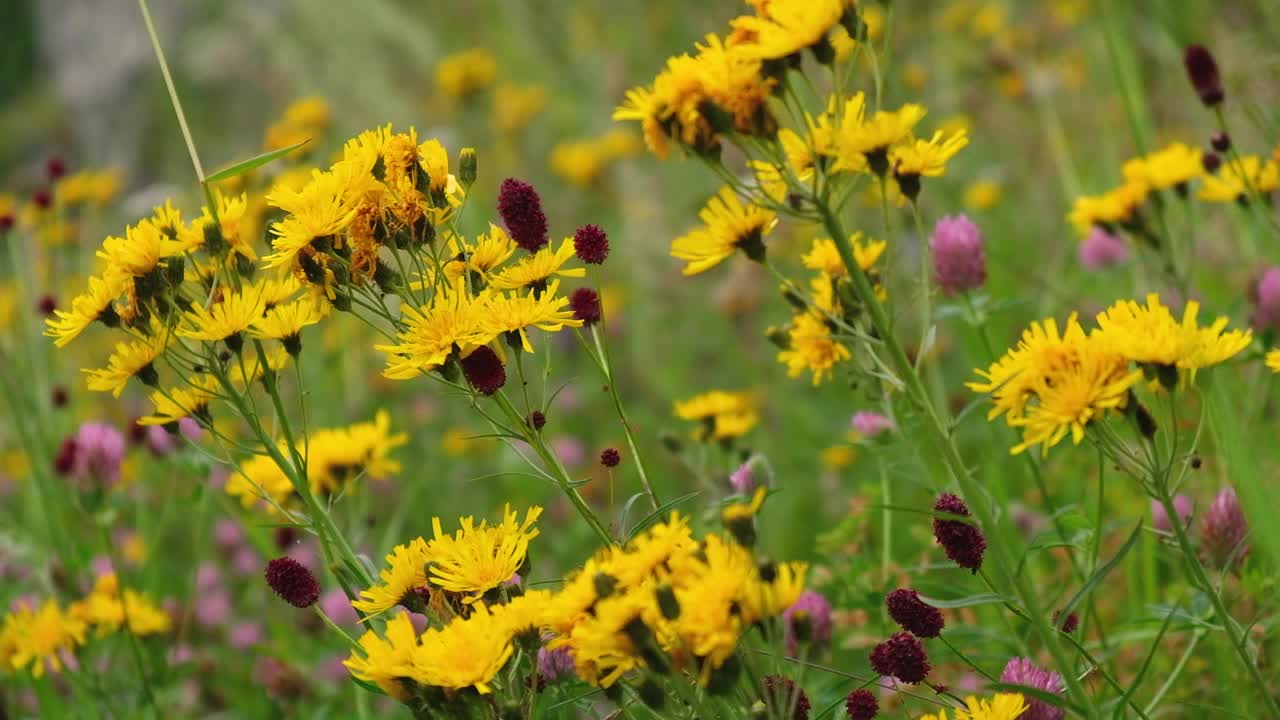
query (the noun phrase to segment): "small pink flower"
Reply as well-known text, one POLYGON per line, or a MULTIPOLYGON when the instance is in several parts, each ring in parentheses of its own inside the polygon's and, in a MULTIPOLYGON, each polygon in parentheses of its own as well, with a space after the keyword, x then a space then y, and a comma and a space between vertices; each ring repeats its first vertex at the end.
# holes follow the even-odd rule
POLYGON ((263 561, 255 550, 246 546, 239 549, 234 555, 232 559, 232 565, 234 570, 238 575, 245 576, 255 576, 259 574, 263 565, 263 561))
POLYGON ((227 637, 228 644, 234 649, 248 649, 261 643, 264 638, 264 632, 261 624, 251 621, 244 621, 235 624, 229 630, 227 637))
POLYGON ((1255 306, 1251 323, 1255 329, 1262 330, 1276 328, 1280 328, 1280 267, 1268 267, 1259 277, 1253 288, 1251 296, 1255 306))
POLYGON ((564 465, 571 467, 580 465, 586 460, 586 450, 584 444, 577 438, 570 436, 555 437, 551 442, 551 449, 564 465))
MULTIPOLYGON (((1172 532, 1173 529, 1164 506, 1156 500, 1152 500, 1150 506, 1152 518, 1152 524, 1154 528, 1163 532, 1172 532)), ((1186 527, 1189 523, 1193 512, 1193 502, 1188 496, 1180 494, 1173 497, 1173 505, 1182 525, 1186 527)))
POLYGON ((196 586, 197 590, 203 593, 216 589, 221 584, 221 572, 215 564, 206 561, 201 563, 197 568, 196 579, 196 586))
POLYGON ((341 589, 335 589, 323 593, 319 600, 320 609, 336 624, 340 626, 356 626, 359 622, 359 618, 349 599, 341 589))
POLYGON ((893 421, 887 417, 879 413, 868 411, 862 411, 855 414, 851 421, 852 428, 860 435, 868 439, 895 428, 893 421))
POLYGON ((1121 264, 1129 259, 1129 248, 1123 240, 1095 226, 1084 240, 1079 245, 1079 259, 1082 265, 1088 270, 1095 271, 1121 264))
POLYGON ((218 520, 215 526, 214 537, 216 544, 223 550, 233 550, 242 544, 245 536, 239 522, 232 519, 224 518, 218 520))
POLYGON ((739 494, 746 495, 753 491, 756 485, 756 481, 755 474, 752 467, 752 462, 749 460, 742 464, 730 474, 729 481, 735 492, 739 494))
POLYGON ((219 627, 227 623, 232 613, 232 605, 230 597, 225 591, 220 590, 211 593, 203 594, 198 598, 194 610, 194 616, 198 624, 207 628, 219 627))
POLYGON ((929 244, 932 254, 935 279, 946 294, 954 294, 979 288, 984 284, 986 277, 985 257, 981 230, 965 215, 943 216, 937 222, 929 244))

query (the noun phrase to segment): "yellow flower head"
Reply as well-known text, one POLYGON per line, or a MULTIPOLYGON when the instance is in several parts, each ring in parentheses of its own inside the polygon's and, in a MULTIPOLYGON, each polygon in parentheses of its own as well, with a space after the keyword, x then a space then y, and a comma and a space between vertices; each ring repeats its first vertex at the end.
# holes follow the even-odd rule
POLYGON ((473 687, 479 694, 489 694, 492 690, 490 683, 515 651, 501 615, 493 615, 483 603, 474 603, 467 618, 456 617, 444 627, 428 629, 420 638, 420 646, 413 652, 412 678, 423 685, 456 690, 473 687))
POLYGON ((292 302, 274 306, 252 322, 251 334, 257 337, 280 340, 291 353, 296 355, 301 349, 300 335, 302 328, 318 323, 328 313, 328 306, 311 296, 305 296, 292 302))
POLYGON ((373 630, 366 631, 359 641, 363 654, 354 651, 344 663, 353 677, 376 685, 393 698, 403 701, 408 700, 411 694, 411 688, 406 682, 413 673, 414 658, 419 646, 419 641, 408 613, 402 611, 386 623, 385 639, 373 630))
MULTIPOLYGON (((815 238, 809 252, 802 257, 802 263, 806 268, 819 271, 831 277, 847 276, 848 271, 833 241, 829 238, 815 238)), ((871 272, 875 264, 883 254, 887 246, 886 241, 862 240, 862 232, 855 232, 850 238, 855 261, 864 272, 871 272)))
MULTIPOLYGON (((266 455, 258 455, 251 458, 241 464, 237 471, 228 478, 224 490, 228 495, 238 498, 245 509, 250 509, 262 502, 274 514, 279 506, 284 506, 294 492, 293 483, 275 461, 266 455)), ((288 446, 281 443, 280 450, 285 453, 289 452, 288 446)))
POLYGON ((1141 158, 1136 158, 1125 163, 1122 169, 1123 175, 1127 183, 1133 183, 1157 190, 1179 187, 1204 174, 1201 150, 1177 142, 1141 158))
POLYGON ((1236 161, 1225 161, 1216 174, 1205 176, 1199 195, 1200 199, 1211 202, 1228 203, 1237 201, 1248 196, 1251 187, 1259 193, 1268 193, 1280 187, 1280 160, 1275 159, 1263 160, 1256 156, 1242 156, 1236 161))
POLYGON ((925 107, 915 104, 907 104, 895 111, 878 111, 868 118, 855 125, 841 127, 837 139, 839 158, 835 168, 855 171, 868 165, 872 171, 879 173, 889 171, 888 154, 890 148, 910 138, 915 126, 926 114, 925 107))
POLYGON ((87 375, 87 385, 89 389, 98 392, 112 392, 113 396, 119 397, 130 379, 136 377, 146 385, 154 386, 158 380, 158 375, 154 367, 154 362, 164 351, 170 336, 165 328, 154 324, 151 329, 152 335, 133 341, 116 343, 115 348, 108 361, 108 367, 103 369, 83 370, 87 375))
MULTIPOLYGON (((990 700, 977 698, 973 696, 966 697, 966 708, 954 710, 954 720, 1015 720, 1028 710, 1028 706, 1023 696, 1018 693, 997 693, 990 700)), ((922 716, 919 720, 948 720, 947 710, 943 710, 938 713, 922 716)))
POLYGON ((559 281, 555 280, 543 290, 530 289, 528 293, 522 295, 515 293, 496 293, 488 295, 484 300, 480 315, 479 327, 481 336, 487 340, 508 333, 518 333, 523 349, 527 352, 533 351, 527 332, 530 327, 556 333, 565 327, 581 327, 582 321, 574 317, 574 313, 566 308, 569 303, 568 299, 558 295, 559 281))
POLYGON ((130 589, 125 589, 122 602, 117 576, 112 572, 98 577, 92 591, 85 599, 70 606, 68 613, 96 627, 98 635, 105 635, 116 631, 126 624, 129 632, 140 637, 168 632, 172 626, 172 619, 169 614, 142 595, 130 589))
POLYGON ((1225 331, 1229 319, 1220 317, 1209 327, 1198 326, 1199 302, 1187 301, 1181 321, 1176 320, 1155 294, 1148 294, 1145 306, 1132 301, 1119 301, 1097 317, 1098 329, 1095 333, 1102 346, 1136 363, 1185 370, 1189 379, 1193 379, 1196 370, 1224 362, 1249 346, 1253 340, 1250 329, 1225 331))
POLYGON ((31 675, 37 678, 42 677, 48 669, 58 673, 63 669, 63 653, 73 653, 75 648, 85 642, 86 623, 61 608, 55 600, 49 599, 37 610, 25 607, 18 609, 5 617, 3 627, 0 631, 0 645, 6 652, 4 658, 9 669, 14 670, 29 669, 31 675))
POLYGON ((1280 349, 1273 349, 1266 354, 1265 359, 1265 365, 1275 373, 1280 373, 1280 349))
POLYGON ((524 564, 529 541, 541 533, 532 526, 543 510, 538 506, 531 507, 527 512, 523 523, 518 522, 516 512, 506 505, 502 523, 491 526, 484 520, 477 528, 471 516, 460 518, 460 529, 453 535, 444 534, 438 517, 432 520, 434 536, 428 548, 430 583, 447 591, 466 595, 463 602, 472 603, 480 599, 484 593, 510 579, 524 564))
POLYGON ((944 175, 947 162, 969 143, 966 131, 961 130, 945 137, 943 131, 937 131, 929 140, 917 139, 894 147, 890 153, 890 161, 894 174, 901 182, 903 178, 911 176, 938 177, 944 175))
POLYGON ((435 67, 435 83, 438 90, 448 98, 461 99, 487 88, 494 82, 497 74, 497 63, 489 49, 478 47, 448 55, 440 60, 435 67))
POLYGON ((741 46, 754 57, 765 59, 781 59, 823 42, 830 31, 839 24, 847 6, 854 4, 849 0, 771 0, 766 4, 758 4, 759 15, 740 17, 732 21, 733 33, 730 41, 741 46))
POLYGON ((554 276, 565 277, 584 277, 587 271, 583 268, 564 268, 565 263, 575 256, 575 251, 572 238, 565 238, 559 248, 554 250, 549 245, 502 271, 493 278, 491 284, 495 289, 513 289, 539 286, 544 284, 554 276))
POLYGON ((189 312, 184 315, 185 326, 178 329, 177 334, 182 337, 209 342, 229 341, 233 345, 240 334, 248 329, 263 318, 264 305, 261 295, 248 288, 245 292, 235 292, 224 294, 220 300, 212 303, 207 307, 203 305, 194 305, 189 312))
POLYGON ((361 600, 352 601, 353 607, 367 614, 375 614, 383 612, 399 604, 412 592, 427 585, 426 567, 432 558, 426 541, 419 536, 405 545, 398 545, 385 559, 387 567, 380 572, 381 583, 360 592, 361 600))
POLYGON ((352 162, 344 161, 335 165, 328 171, 313 170, 310 181, 300 189, 277 185, 267 196, 267 204, 285 211, 289 215, 272 225, 272 247, 275 252, 264 258, 266 268, 292 267, 300 252, 318 239, 335 236, 348 226, 355 216, 360 200, 358 190, 363 182, 372 181, 371 176, 361 174, 360 169, 352 162))
POLYGON ((1129 182, 1099 196, 1085 196, 1077 198, 1068 218, 1081 236, 1087 235, 1091 228, 1096 225, 1106 227, 1126 224, 1133 220, 1147 197, 1148 189, 1146 185, 1133 182, 1129 182))
POLYGON ((217 393, 217 380, 208 375, 199 375, 191 381, 190 386, 154 391, 149 395, 155 409, 153 414, 138 419, 139 425, 169 425, 187 417, 195 418, 203 422, 208 422, 208 405, 217 393))
POLYGON ((740 249, 750 258, 758 261, 763 259, 765 250, 763 239, 776 225, 776 217, 773 212, 743 202, 731 188, 725 187, 698 213, 704 226, 674 240, 671 247, 671 256, 688 262, 682 274, 693 275, 711 269, 740 249))
POLYGON ((379 411, 372 422, 357 423, 345 428, 316 430, 309 438, 306 455, 308 479, 313 493, 326 496, 348 487, 350 481, 364 475, 375 478, 387 478, 402 469, 400 463, 390 457, 390 451, 408 442, 407 433, 391 433, 390 416, 386 411, 379 411))
POLYGON ((832 374, 835 366, 851 358, 851 353, 845 345, 836 340, 822 318, 811 312, 795 315, 788 336, 788 348, 779 352, 777 356, 778 361, 788 366, 788 377, 798 377, 806 371, 812 372, 812 385, 816 386, 832 374))
POLYGON ((116 275, 105 279, 89 277, 86 289, 72 300, 72 306, 70 310, 55 309, 55 317, 46 320, 44 335, 55 338, 54 345, 63 348, 95 321, 100 321, 109 327, 115 327, 119 322, 119 317, 113 306, 113 301, 125 291, 127 280, 116 275))
POLYGON ((495 88, 491 124, 500 133, 515 133, 527 126, 545 107, 549 99, 549 92, 545 87, 537 85, 521 86, 508 83, 501 83, 495 88))
POLYGON ((417 310, 408 304, 401 306, 406 328, 399 335, 400 343, 393 345, 376 345, 374 348, 387 354, 387 366, 382 375, 394 379, 408 379, 443 365, 456 345, 464 353, 482 343, 479 334, 479 301, 470 296, 460 281, 450 289, 437 292, 429 306, 417 310))
POLYGON ((1007 352, 986 370, 979 369, 975 371, 985 382, 967 382, 967 387, 976 392, 991 394, 993 406, 988 415, 989 421, 1005 414, 1012 421, 1021 419, 1027 400, 1032 399, 1038 379, 1074 362, 1088 339, 1076 316, 1073 312, 1068 318, 1061 333, 1054 317, 1032 323, 1023 333, 1016 347, 1007 352))

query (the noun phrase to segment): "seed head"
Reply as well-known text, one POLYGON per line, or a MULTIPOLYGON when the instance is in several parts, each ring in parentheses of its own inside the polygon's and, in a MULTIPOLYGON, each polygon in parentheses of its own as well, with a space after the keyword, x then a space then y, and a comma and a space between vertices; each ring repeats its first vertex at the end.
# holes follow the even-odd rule
MULTIPOLYGON (((935 539, 943 548, 948 558, 963 568, 968 569, 975 573, 981 568, 986 542, 981 530, 976 526, 957 520, 934 518, 933 525, 935 539)), ((934 511, 964 516, 970 515, 967 505, 958 497, 949 493, 942 493, 935 504, 934 511)))
POLYGON ((573 241, 576 254, 579 260, 588 264, 602 264, 607 257, 609 252, 609 244, 606 233, 599 227, 593 224, 587 224, 578 229, 575 233, 573 241))
POLYGON ((870 662, 873 669, 880 675, 893 677, 905 683, 914 684, 923 681, 928 674, 930 667, 926 653, 919 639, 907 632, 900 632, 874 647, 870 655, 870 662))
POLYGON ((621 460, 620 452, 615 448, 610 447, 603 450, 600 455, 600 461, 602 465, 608 468, 612 468, 618 466, 621 460))
POLYGON ((320 595, 319 583, 309 569, 297 561, 287 556, 283 556, 269 561, 264 573, 268 585, 285 601, 298 608, 306 608, 315 603, 320 595))
POLYGON ((898 589, 888 594, 884 600, 889 614, 901 627, 921 638, 933 638, 939 635, 945 624, 944 617, 938 609, 924 603, 915 589, 898 589))
POLYGON ((481 346, 461 361, 464 376, 470 385, 478 392, 484 395, 491 395, 504 386, 506 379, 505 367, 495 352, 489 346, 481 346))
POLYGON ((870 690, 860 689, 852 692, 847 696, 845 704, 847 716, 852 720, 871 720, 877 716, 879 708, 878 702, 875 696, 870 690))
POLYGON ((534 252, 548 243, 548 228, 547 219, 542 209, 540 197, 535 189, 528 183, 515 178, 507 178, 500 187, 498 202, 498 211, 507 227, 511 237, 520 247, 530 252, 534 252))
POLYGON ((569 305, 575 318, 588 325, 598 322, 602 315, 601 302, 598 294, 593 288, 584 287, 576 289, 570 296, 569 305))

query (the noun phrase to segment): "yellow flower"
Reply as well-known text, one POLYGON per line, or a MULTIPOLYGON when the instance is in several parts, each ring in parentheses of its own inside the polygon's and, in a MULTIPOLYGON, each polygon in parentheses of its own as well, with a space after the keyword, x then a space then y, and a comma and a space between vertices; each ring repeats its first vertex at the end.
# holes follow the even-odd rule
POLYGON ((419 641, 408 613, 402 611, 387 622, 384 639, 372 630, 366 631, 359 641, 363 654, 354 651, 344 663, 353 677, 376 685, 393 698, 402 701, 408 700, 412 689, 405 682, 413 673, 414 657, 419 647, 419 641))
POLYGON ((1097 317, 1098 329, 1095 334, 1102 346, 1136 363, 1185 370, 1189 379, 1194 379, 1195 371, 1224 362, 1249 346, 1253 340, 1250 329, 1225 332, 1229 319, 1220 316, 1209 327, 1199 327, 1197 320, 1199 302, 1187 301, 1181 321, 1175 319, 1169 309, 1162 305, 1157 294, 1147 295, 1145 307, 1133 301, 1119 301, 1097 317))
POLYGON ((67 311, 55 309, 55 318, 47 319, 44 335, 55 338, 54 344, 58 347, 64 347, 73 340, 91 324, 96 321, 101 321, 110 328, 118 325, 119 319, 112 302, 124 292, 127 280, 117 274, 104 279, 90 276, 85 290, 73 299, 71 309, 67 311))
POLYGON ((754 491, 751 501, 743 503, 733 503, 724 507, 721 514, 722 521, 726 526, 733 523, 752 520, 758 513, 767 495, 766 487, 760 486, 754 491))
MULTIPOLYGON (((1017 693, 997 693, 990 700, 982 699, 970 696, 966 698, 966 708, 954 710, 954 720, 1015 720, 1028 710, 1028 706, 1023 696, 1017 693)), ((948 720, 947 710, 943 710, 938 713, 922 716, 919 720, 948 720)))
POLYGON ((597 143, 592 140, 558 142, 552 149, 549 160, 550 169, 558 176, 579 187, 589 187, 598 180, 608 160, 597 143))
POLYGON ((1201 200, 1224 203, 1234 202, 1249 196, 1251 187, 1259 193, 1268 193, 1280 187, 1280 161, 1272 159, 1265 162, 1257 156, 1240 156, 1238 163, 1229 160, 1225 161, 1215 175, 1206 175, 1199 194, 1201 200))
POLYGON ((995 182, 984 180, 972 182, 966 189, 964 196, 964 203, 969 210, 979 211, 992 208, 999 202, 1001 195, 1001 185, 995 182))
POLYGON ((400 471, 402 465, 390 457, 390 451, 408 442, 408 436, 404 433, 391 434, 389 413, 381 409, 372 422, 357 423, 345 428, 315 430, 308 439, 306 459, 309 484, 313 493, 320 495, 330 495, 347 488, 350 481, 365 475, 375 478, 385 478, 400 471))
POLYGON ((1179 142, 1175 142, 1167 147, 1143 157, 1134 159, 1125 163, 1122 170, 1126 182, 1140 184, 1154 190, 1158 190, 1184 186, 1190 181, 1203 175, 1202 151, 1179 142))
POLYGON ((1275 373, 1280 373, 1280 349, 1274 349, 1267 353, 1265 359, 1265 365, 1275 373))
POLYGON ((527 126, 532 119, 544 109, 549 99, 549 92, 545 87, 538 85, 521 86, 508 83, 501 83, 495 88, 491 122, 495 130, 501 133, 515 133, 527 126))
POLYGON ((457 617, 441 629, 429 628, 420 638, 420 645, 413 653, 411 677, 420 684, 454 690, 473 687, 481 695, 492 693, 490 683, 514 652, 509 633, 505 632, 501 617, 493 615, 483 603, 475 603, 466 618, 457 617))
POLYGON ((565 277, 584 277, 587 271, 583 268, 563 268, 564 264, 574 257, 575 252, 572 238, 565 238, 558 249, 554 250, 549 245, 499 273, 492 279, 491 286, 497 289, 512 289, 541 286, 554 276, 565 277))
POLYGON ((108 368, 81 371, 87 374, 87 385, 89 389, 98 392, 112 392, 114 397, 120 397, 129 379, 136 377, 146 385, 154 386, 159 379, 153 363, 164 351, 170 336, 165 328, 153 325, 151 336, 128 342, 116 343, 114 351, 108 359, 108 368))
POLYGON ((453 535, 444 534, 438 517, 432 519, 434 536, 428 545, 427 553, 430 564, 428 579, 432 585, 454 593, 467 594, 463 602, 474 603, 488 591, 511 579, 525 562, 529 541, 541 533, 532 526, 543 510, 535 505, 527 511, 523 523, 518 523, 516 511, 505 505, 502 524, 490 526, 483 519, 477 528, 471 516, 459 519, 460 529, 453 535))
POLYGON ((637 87, 627 91, 623 103, 616 108, 612 116, 614 121, 636 121, 641 123, 642 131, 646 146, 653 153, 664 160, 669 154, 668 135, 664 128, 665 116, 665 105, 650 87, 637 87))
POLYGON ((754 408, 754 402, 748 393, 713 390, 692 397, 683 401, 677 401, 674 405, 674 414, 681 419, 695 421, 712 418, 718 415, 748 411, 754 408))
POLYGON ((479 47, 447 55, 438 62, 434 70, 436 88, 448 98, 460 99, 484 89, 492 84, 497 74, 497 63, 488 49, 479 47))
POLYGON ((263 318, 264 305, 261 295, 250 290, 246 292, 234 292, 223 295, 221 299, 208 306, 198 304, 192 306, 191 310, 184 315, 185 326, 178 329, 177 334, 182 337, 210 342, 227 341, 229 345, 236 345, 231 349, 238 350, 238 335, 263 318))
POLYGON ((367 614, 378 614, 399 604, 414 591, 427 585, 426 567, 433 557, 424 538, 417 537, 405 545, 398 545, 385 559, 388 567, 380 572, 381 583, 372 587, 361 591, 361 600, 352 601, 353 607, 367 614))
MULTIPOLYGON (((252 457, 240 465, 236 472, 229 477, 223 489, 230 496, 239 498, 242 506, 246 509, 252 508, 260 502, 265 502, 270 512, 276 513, 276 506, 282 506, 288 501, 294 490, 292 482, 275 461, 266 454, 252 457)), ((288 446, 281 443, 280 448, 282 453, 289 453, 288 446)))
POLYGON ((697 53, 694 59, 705 94, 718 110, 728 114, 735 129, 745 134, 772 134, 777 128, 769 110, 767 104, 776 84, 776 79, 765 77, 761 70, 761 62, 746 45, 727 46, 715 34, 707 34, 704 39, 705 44, 696 45, 697 53))
POLYGON ((1124 225, 1132 221, 1146 198, 1148 192, 1147 185, 1129 182, 1099 196, 1084 196, 1076 199, 1072 210, 1068 218, 1081 236, 1087 235, 1091 228, 1096 225, 1106 227, 1117 225, 1124 225))
POLYGON ((305 296, 295 301, 274 306, 252 322, 251 334, 257 337, 280 340, 291 353, 295 355, 301 350, 300 335, 302 328, 318 323, 327 314, 328 306, 319 302, 313 297, 305 296))
POLYGON ((84 170, 63 178, 58 182, 55 192, 56 199, 65 206, 70 206, 91 203, 99 207, 105 206, 118 195, 122 182, 120 173, 115 170, 84 170))
POLYGON ((217 395, 217 380, 208 375, 199 375, 191 381, 190 387, 171 388, 167 390, 155 390, 149 395, 156 411, 151 415, 142 417, 137 421, 141 425, 169 425, 189 416, 203 422, 208 422, 208 403, 217 395))
POLYGON ((946 163, 968 144, 968 137, 966 132, 962 130, 945 137, 942 131, 938 131, 928 140, 919 139, 894 147, 891 151, 891 167, 901 183, 903 176, 939 177, 945 173, 946 163))
POLYGON ((1031 377, 1030 392, 1035 395, 1035 401, 1028 403, 1023 416, 1009 419, 1009 425, 1022 430, 1022 442, 1011 449, 1015 455, 1038 443, 1046 451, 1058 443, 1070 432, 1073 443, 1078 445, 1084 439, 1086 426, 1111 411, 1121 409, 1126 405, 1130 388, 1142 378, 1142 370, 1129 371, 1127 362, 1123 357, 1100 348, 1096 342, 1087 342, 1081 345, 1073 361, 1061 364, 1049 372, 1031 377))
POLYGON ((49 599, 37 610, 23 607, 6 616, 0 635, 6 642, 0 642, 0 646, 10 644, 3 656, 10 670, 28 669, 34 677, 39 678, 45 674, 47 668, 55 672, 63 670, 63 653, 71 653, 85 641, 86 624, 61 608, 56 601, 49 599))
POLYGON ((431 192, 437 194, 444 193, 448 187, 450 178, 448 153, 439 140, 433 138, 421 144, 418 149, 419 160, 422 168, 427 172, 429 179, 428 187, 431 192))
POLYGON ((293 265, 300 251, 310 246, 315 240, 336 235, 348 226, 355 216, 360 198, 352 190, 362 181, 354 164, 346 161, 337 164, 329 171, 313 170, 310 181, 299 190, 277 184, 267 196, 267 204, 286 211, 287 217, 271 225, 273 254, 264 258, 265 267, 270 268, 293 265))
POLYGON ((731 41, 737 42, 753 56, 763 59, 781 59, 811 47, 825 40, 828 32, 839 24, 847 6, 852 6, 852 0, 771 0, 766 4, 758 5, 759 15, 738 17, 730 23, 734 29, 731 41))
POLYGON ((863 120, 855 125, 842 126, 838 137, 839 157, 834 170, 857 171, 865 165, 877 174, 882 174, 891 169, 888 162, 888 152, 891 147, 909 138, 915 126, 926 114, 925 107, 915 104, 907 104, 895 111, 878 111, 868 119, 863 120))
POLYGON ((796 315, 788 332, 788 349, 778 352, 777 360, 788 366, 788 377, 797 378, 807 370, 811 372, 813 385, 817 386, 831 374, 835 366, 851 358, 851 353, 847 347, 834 339, 824 320, 812 313, 807 312, 796 315))
POLYGON ((443 365, 456 345, 464 354, 479 344, 479 302, 468 294, 460 281, 449 290, 442 290, 434 296, 430 305, 417 309, 407 304, 402 306, 405 328, 399 335, 400 342, 395 345, 375 345, 375 349, 387 353, 387 366, 382 375, 394 379, 408 379, 443 365))
POLYGON ((581 327, 582 321, 575 318, 571 310, 564 309, 570 304, 568 299, 558 295, 559 281, 555 280, 542 291, 534 288, 524 295, 513 293, 493 293, 484 298, 480 312, 479 331, 485 342, 498 336, 510 333, 517 333, 526 352, 534 352, 527 333, 528 329, 535 328, 550 332, 556 332, 566 327, 581 327))
MULTIPOLYGON (((490 282, 495 271, 513 255, 517 247, 503 228, 491 223, 488 233, 477 236, 474 243, 469 245, 460 245, 458 238, 451 238, 449 247, 456 257, 445 264, 445 273, 450 283, 456 282, 466 270, 475 273, 484 282, 490 282)), ((413 289, 423 289, 419 286, 413 289)))
MULTIPOLYGON (((177 229, 159 224, 151 218, 145 218, 136 225, 126 228, 125 238, 109 237, 104 240, 101 249, 95 254, 106 263, 104 276, 109 284, 116 285, 125 280, 148 277, 166 258, 181 254, 183 248, 177 240, 177 229), (166 234, 166 226, 171 228, 173 235, 166 234)), ((165 208, 156 208, 158 214, 164 213, 165 208)), ((182 227, 179 219, 176 227, 182 227)))
MULTIPOLYGON (((783 128, 778 133, 777 138, 783 149, 791 173, 803 184, 812 180, 814 168, 815 153, 801 136, 789 128, 783 128)), ((750 163, 760 187, 771 198, 777 202, 785 201, 788 192, 789 179, 783 169, 769 161, 757 160, 750 163)), ((811 137, 815 147, 819 147, 818 128, 812 128, 811 137)))
POLYGON ((711 269, 740 249, 750 258, 757 261, 763 260, 765 252, 763 239, 776 225, 776 217, 773 212, 743 202, 731 188, 725 186, 698 214, 704 226, 672 241, 671 256, 688 262, 683 271, 683 275, 693 275, 711 269))
POLYGON ((1022 334, 1017 346, 1006 353, 986 370, 975 370, 986 382, 970 382, 965 385, 972 391, 991 394, 993 406, 988 415, 988 421, 1006 414, 1010 422, 1021 419, 1026 403, 1033 395, 1038 379, 1052 372, 1063 365, 1073 363, 1088 339, 1074 312, 1067 318, 1064 331, 1060 332, 1056 320, 1050 317, 1042 322, 1033 322, 1022 334))
MULTIPOLYGON (((828 238, 815 238, 809 252, 802 257, 802 263, 806 268, 819 271, 829 276, 836 277, 845 276, 849 273, 832 239, 828 238)), ((887 246, 885 241, 862 241, 862 232, 855 232, 850 237, 850 243, 853 247, 854 260, 864 272, 871 272, 875 264, 883 254, 887 246)))
POLYGON ((111 572, 98 577, 91 593, 81 601, 73 604, 68 608, 69 614, 96 627, 100 636, 116 631, 126 624, 130 633, 140 637, 168 632, 172 626, 172 620, 168 613, 151 602, 144 596, 130 589, 125 589, 122 602, 117 576, 111 572))

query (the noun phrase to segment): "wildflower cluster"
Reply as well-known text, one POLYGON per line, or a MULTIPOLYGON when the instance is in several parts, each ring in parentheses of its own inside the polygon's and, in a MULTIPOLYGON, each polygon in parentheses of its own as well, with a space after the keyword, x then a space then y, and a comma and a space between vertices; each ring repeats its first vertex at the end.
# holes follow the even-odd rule
POLYGON ((1145 305, 1122 300, 1097 316, 1097 327, 1087 333, 1073 313, 1061 329, 1053 318, 1032 324, 1023 334, 1018 345, 985 370, 976 370, 983 380, 967 384, 974 391, 989 394, 993 404, 988 418, 1004 417, 1008 424, 1022 432, 1022 441, 1011 449, 1017 454, 1037 444, 1048 450, 1069 434, 1078 445, 1092 424, 1104 420, 1109 414, 1123 412, 1133 404, 1133 388, 1145 377, 1155 387, 1170 390, 1194 380, 1197 371, 1226 361, 1248 347, 1253 338, 1250 330, 1228 330, 1225 316, 1206 327, 1198 324, 1199 303, 1189 300, 1179 321, 1155 294, 1147 296, 1145 305))
POLYGON ((754 627, 762 628, 761 639, 778 638, 773 620, 796 602, 803 588, 805 564, 764 562, 730 535, 710 535, 696 540, 686 519, 677 514, 645 530, 624 545, 606 547, 568 576, 559 590, 530 589, 524 582, 529 544, 540 532, 532 526, 542 509, 529 509, 522 523, 509 507, 501 524, 493 526, 464 517, 455 535, 443 534, 437 517, 433 539, 417 538, 388 555, 381 584, 364 590, 356 609, 378 615, 400 606, 432 618, 425 632, 416 631, 403 610, 391 617, 383 634, 371 630, 359 641, 363 650, 345 662, 356 678, 371 682, 410 706, 444 711, 451 704, 471 702, 475 694, 519 697, 524 688, 516 678, 539 672, 538 663, 515 672, 503 671, 509 663, 521 664, 526 651, 545 643, 545 653, 565 654, 577 675, 585 682, 607 688, 623 683, 658 710, 666 693, 654 687, 691 678, 709 692, 725 693, 738 684, 743 665, 739 648, 754 627))
POLYGON ((21 603, 4 616, 0 631, 0 670, 7 674, 25 671, 38 679, 48 671, 58 673, 69 663, 75 663, 76 650, 88 642, 122 631, 140 638, 168 633, 174 624, 170 615, 145 596, 127 587, 122 592, 116 574, 109 572, 98 577, 91 591, 82 598, 63 606, 55 599, 47 599, 37 607, 34 602, 21 603))

